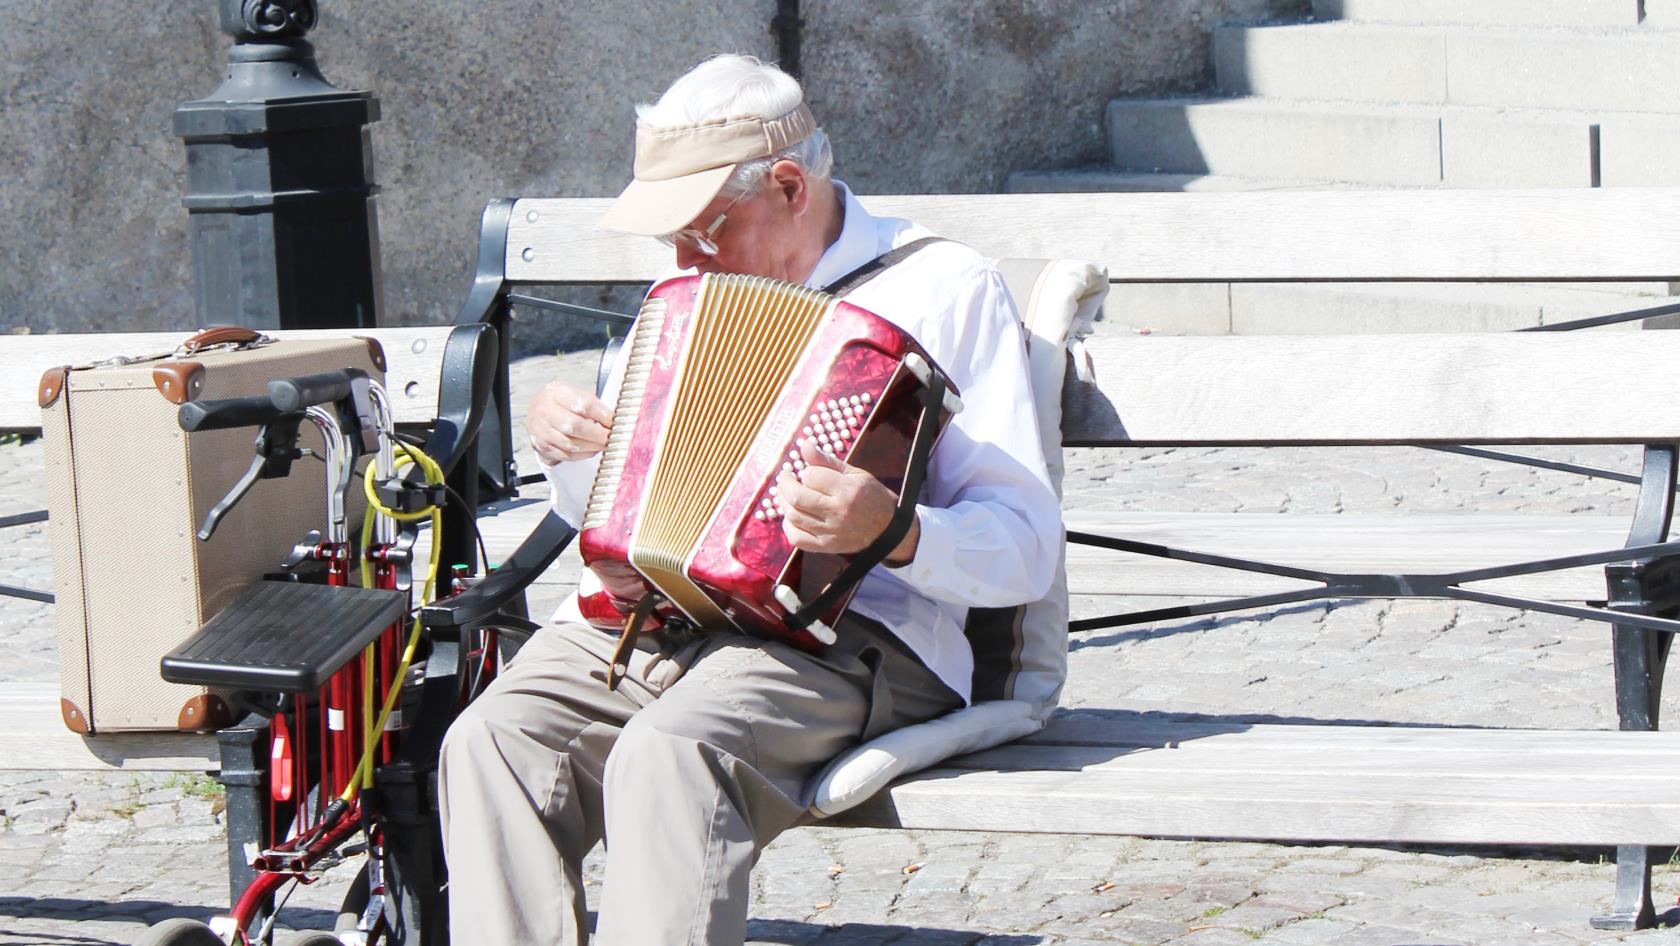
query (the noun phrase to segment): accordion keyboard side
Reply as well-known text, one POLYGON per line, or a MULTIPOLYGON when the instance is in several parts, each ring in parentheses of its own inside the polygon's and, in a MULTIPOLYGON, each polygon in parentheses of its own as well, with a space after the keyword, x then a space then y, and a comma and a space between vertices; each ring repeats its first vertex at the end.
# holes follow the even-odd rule
POLYGON ((714 601, 688 574, 687 561, 695 551, 833 300, 826 294, 758 277, 706 276, 689 329, 689 338, 674 379, 676 387, 632 547, 632 564, 697 624, 714 627, 731 623, 714 601))
POLYGON ((668 303, 665 297, 650 295, 644 302, 630 338, 622 384, 615 404, 614 423, 601 459, 586 507, 582 529, 593 529, 606 525, 613 501, 624 473, 637 418, 644 402, 655 348, 663 332, 668 303))

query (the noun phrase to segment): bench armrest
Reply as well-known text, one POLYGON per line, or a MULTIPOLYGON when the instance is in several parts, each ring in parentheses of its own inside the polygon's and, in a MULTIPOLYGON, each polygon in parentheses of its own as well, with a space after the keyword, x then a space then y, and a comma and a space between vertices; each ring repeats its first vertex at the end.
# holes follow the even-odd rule
POLYGON ((506 562, 465 592, 424 607, 421 612, 422 623, 429 628, 467 627, 489 618, 521 592, 554 562, 576 534, 576 530, 551 510, 506 562))
POLYGON ((446 474, 454 470, 474 442, 490 404, 497 373, 498 337, 496 330, 490 325, 463 325, 453 330, 448 337, 438 382, 438 414, 431 434, 424 446, 425 452, 435 460, 446 474))

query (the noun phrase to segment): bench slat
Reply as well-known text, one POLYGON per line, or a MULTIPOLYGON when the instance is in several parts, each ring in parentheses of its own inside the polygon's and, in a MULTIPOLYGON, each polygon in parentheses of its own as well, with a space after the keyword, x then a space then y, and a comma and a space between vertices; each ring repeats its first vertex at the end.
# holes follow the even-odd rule
MULTIPOLYGON (((6 336, 0 344, 6 355, 5 371, 0 373, 0 432, 37 432, 41 425, 36 391, 43 372, 65 364, 80 365, 119 356, 137 356, 171 351, 189 336, 189 332, 148 333, 77 334, 6 336)), ((371 336, 380 340, 388 362, 386 382, 400 423, 428 423, 436 416, 438 378, 450 325, 425 327, 342 330, 294 330, 265 332, 279 338, 325 338, 351 336, 371 336)))
POLYGON ((1671 403, 1680 395, 1680 377, 1671 368, 1680 357, 1680 332, 1653 331, 1638 333, 1512 333, 1243 337, 1092 336, 1087 343, 1096 365, 1096 385, 1070 380, 1064 390, 1063 442, 1072 445, 1247 445, 1557 443, 1598 444, 1680 441, 1680 412, 1644 410, 1637 406, 1671 403))
POLYGON ((1521 749, 1525 751, 1585 754, 1648 752, 1653 742, 1680 738, 1680 734, 1589 730, 1507 729, 1395 725, 1291 724, 1199 720, 1185 721, 1114 710, 1069 709, 1055 715, 1045 729, 1019 739, 1021 745, 1127 748, 1195 748, 1223 752, 1229 747, 1280 750, 1306 749, 1329 753, 1345 752, 1356 746, 1396 751, 1412 751, 1521 749))
POLYGON ((1579 747, 1595 743, 1588 737, 1560 744, 1434 746, 1344 742, 1341 746, 1295 747, 1244 744, 1239 740, 1226 740, 1216 747, 1199 740, 1187 740, 1172 748, 1012 745, 953 759, 943 767, 964 770, 1120 771, 1129 775, 1201 775, 1213 767, 1225 778, 1270 777, 1276 773, 1328 778, 1492 777, 1516 780, 1600 778, 1605 768, 1619 769, 1618 779, 1649 782, 1648 789, 1659 791, 1677 775, 1672 767, 1648 767, 1649 749, 1635 745, 1584 752, 1579 747))
MULTIPOLYGON (((851 824, 929 829, 983 830, 1248 839, 1373 842, 1538 844, 1669 844, 1680 840, 1680 802, 1654 789, 1652 768, 1672 780, 1680 741, 1670 734, 1640 734, 1647 749, 1637 755, 1638 776, 1617 765, 1575 775, 1547 770, 1544 761, 1498 765, 1496 758, 1474 775, 1444 771, 1409 753, 1400 760, 1373 754, 1372 767, 1364 771, 1302 772, 1287 767, 1294 759, 1282 758, 1270 769, 1238 754, 1201 753, 1198 765, 1186 770, 1155 770, 1134 762, 1175 752, 1168 751, 1121 756, 1110 767, 1086 771, 936 769, 898 784, 841 818, 851 824)), ((1350 740, 1364 736, 1368 729, 1347 727, 1350 740)))
MULTIPOLYGON (((1629 521, 1615 516, 1270 514, 1079 512, 1068 513, 1068 529, 1299 566, 1352 572, 1438 572, 1612 549, 1623 546, 1629 521)), ((1070 544, 1068 570, 1071 594, 1082 595, 1239 596, 1277 592, 1307 586, 1305 582, 1070 544)), ((1602 600, 1607 592, 1602 567, 1584 568, 1477 583, 1475 589, 1569 601, 1602 600)), ((504 560, 535 527, 547 508, 543 501, 526 500, 479 520, 479 527, 494 560, 504 560)), ((538 581, 541 585, 575 587, 582 564, 574 549, 568 549, 538 581)), ((430 538, 423 532, 415 556, 423 562, 430 538)))
MULTIPOLYGON (((872 213, 906 217, 994 257, 1083 258, 1104 265, 1115 281, 1382 280, 1410 279, 1567 281, 1580 279, 1665 280, 1680 272, 1680 188, 1630 188, 1523 191, 1444 190, 1126 194, 939 195, 863 197, 862 202, 872 213)), ((653 280, 672 267, 671 251, 653 240, 600 230, 596 223, 611 200, 603 198, 527 199, 516 202, 508 234, 507 273, 519 282, 639 282, 653 280)))

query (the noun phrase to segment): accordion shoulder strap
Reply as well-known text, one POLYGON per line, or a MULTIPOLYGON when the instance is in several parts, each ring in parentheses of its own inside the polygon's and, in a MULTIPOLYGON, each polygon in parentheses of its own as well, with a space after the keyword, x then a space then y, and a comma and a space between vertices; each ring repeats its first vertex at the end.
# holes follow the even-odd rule
POLYGON ((906 259, 927 245, 947 241, 943 237, 931 236, 918 239, 894 248, 857 268, 825 287, 825 291, 835 296, 844 296, 880 274, 892 266, 906 259))

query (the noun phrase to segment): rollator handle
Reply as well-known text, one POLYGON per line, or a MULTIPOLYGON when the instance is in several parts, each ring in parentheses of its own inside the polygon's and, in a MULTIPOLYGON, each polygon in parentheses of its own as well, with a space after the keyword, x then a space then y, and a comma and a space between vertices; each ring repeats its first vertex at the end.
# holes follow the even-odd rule
POLYGON ((276 407, 270 397, 262 395, 192 401, 181 406, 178 412, 178 423, 184 431, 191 432, 262 425, 287 418, 287 414, 292 414, 291 420, 301 420, 302 414, 276 407))
POLYGON ((351 395, 354 382, 358 379, 369 377, 359 369, 342 369, 303 376, 271 380, 267 384, 268 397, 275 407, 283 411, 300 411, 307 407, 344 400, 351 395))

